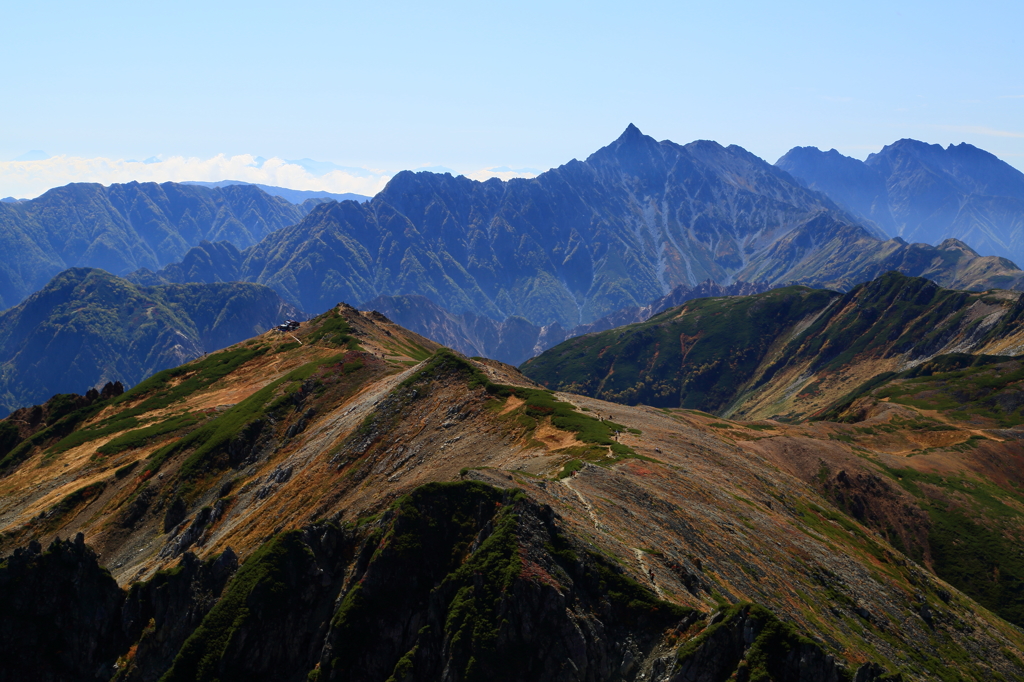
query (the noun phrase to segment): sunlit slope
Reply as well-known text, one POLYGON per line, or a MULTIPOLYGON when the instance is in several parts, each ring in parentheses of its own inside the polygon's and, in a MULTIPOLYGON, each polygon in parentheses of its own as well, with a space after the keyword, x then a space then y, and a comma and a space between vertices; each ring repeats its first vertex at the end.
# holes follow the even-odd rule
MULTIPOLYGON (((912 679, 1014 679, 1024 675, 1021 632, 895 549, 886 538, 844 511, 769 444, 804 438, 775 423, 737 424, 694 413, 627 406, 541 389, 507 365, 463 358, 372 314, 341 306, 287 334, 273 332, 152 378, 124 395, 83 404, 67 396, 40 409, 37 424, 3 422, 0 527, 4 551, 82 532, 85 540, 20 551, 0 569, 69 596, 67 604, 114 603, 81 659, 121 680, 306 679, 438 679, 455 670, 459 679, 669 679, 765 672, 774 679, 873 680, 886 671, 912 679), (96 561, 117 580, 104 579, 96 561)), ((19 646, 7 666, 31 655, 54 667, 64 659, 19 646)), ((821 451, 858 459, 845 442, 823 436, 821 451)), ((18 605, 29 618, 49 609, 47 599, 18 605)), ((60 656, 79 651, 70 640, 60 656)))
POLYGON ((547 386, 630 404, 693 408, 739 418, 778 416, 792 419, 812 414, 879 373, 900 370, 943 353, 962 352, 1014 355, 1024 348, 1024 309, 1018 293, 997 290, 977 293, 944 289, 925 279, 889 273, 844 295, 794 286, 751 296, 693 301, 642 323, 566 341, 522 365, 525 374, 547 386))

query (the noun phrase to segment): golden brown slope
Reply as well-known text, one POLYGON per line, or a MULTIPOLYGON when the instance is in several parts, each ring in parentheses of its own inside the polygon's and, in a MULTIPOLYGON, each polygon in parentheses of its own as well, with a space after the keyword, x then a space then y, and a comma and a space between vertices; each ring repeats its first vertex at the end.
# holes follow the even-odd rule
MULTIPOLYGON (((917 680, 949 669, 972 679, 1021 676, 1022 634, 914 564, 874 532, 847 518, 775 454, 745 447, 740 441, 782 432, 783 426, 727 428, 700 415, 622 406, 564 393, 552 398, 498 363, 473 363, 446 351, 429 357, 433 345, 370 314, 343 307, 302 327, 292 340, 269 334, 135 389, 80 424, 77 443, 43 442, 2 479, 4 547, 81 531, 122 584, 153 576, 158 569, 179 565, 187 549, 206 559, 230 547, 245 559, 275 535, 326 517, 346 524, 382 511, 397 498, 426 482, 474 479, 502 487, 516 486, 543 509, 549 506, 560 529, 609 559, 666 600, 710 614, 724 601, 750 600, 765 605, 852 666, 872 660, 917 680), (187 416, 194 420, 145 442, 112 429, 134 417, 129 433, 187 416), (239 360, 234 370, 205 384, 219 361, 239 360), (100 449, 119 442, 133 446, 107 455, 100 449), (145 412, 125 416, 153 400, 145 412)), ((668 649, 658 649, 631 673, 649 675, 668 649)))

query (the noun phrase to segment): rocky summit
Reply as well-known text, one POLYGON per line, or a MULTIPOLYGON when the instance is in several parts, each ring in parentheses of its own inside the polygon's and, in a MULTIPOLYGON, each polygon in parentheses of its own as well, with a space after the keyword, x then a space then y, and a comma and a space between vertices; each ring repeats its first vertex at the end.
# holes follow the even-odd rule
POLYGON ((447 174, 400 172, 370 201, 320 204, 298 223, 268 234, 261 242, 244 249, 212 244, 199 244, 178 262, 155 273, 142 273, 144 283, 241 280, 263 283, 300 308, 315 314, 342 300, 362 306, 380 296, 422 295, 453 315, 473 314, 501 323, 512 317, 539 327, 557 324, 564 330, 591 323, 622 309, 646 306, 681 286, 694 287, 709 279, 724 287, 739 281, 768 287, 795 283, 844 290, 894 269, 956 288, 1016 288, 1024 275, 1011 261, 976 253, 956 242, 935 246, 892 238, 821 193, 804 186, 791 175, 739 147, 701 140, 687 144, 653 140, 631 124, 618 139, 581 161, 574 160, 531 179, 475 181, 447 174))
MULTIPOLYGON (((0 639, 2 680, 692 680, 1010 680, 1024 677, 1024 635, 1019 627, 1020 448, 1001 396, 1017 386, 1019 368, 1005 360, 923 362, 916 375, 897 372, 833 408, 828 421, 740 421, 689 409, 625 405, 543 388, 506 364, 461 356, 370 312, 341 305, 286 333, 275 330, 155 375, 127 391, 40 404, 36 424, 0 421, 0 639), (959 420, 949 402, 962 393, 978 406, 959 420)), ((806 309, 838 309, 842 294, 782 292, 806 309)), ((914 302, 930 301, 919 285, 914 302)))

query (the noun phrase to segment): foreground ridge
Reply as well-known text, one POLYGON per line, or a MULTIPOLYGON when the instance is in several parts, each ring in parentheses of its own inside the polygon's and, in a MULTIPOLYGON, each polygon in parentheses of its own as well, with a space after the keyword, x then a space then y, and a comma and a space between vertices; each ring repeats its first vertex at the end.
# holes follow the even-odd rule
MULTIPOLYGON (((271 332, 155 376, 121 395, 90 403, 0 442, 0 541, 7 558, 0 566, 0 588, 29 594, 0 623, 5 651, 19 652, 0 665, 4 679, 224 680, 231 679, 480 679, 679 680, 749 676, 782 680, 927 679, 943 675, 980 680, 1024 675, 1024 635, 893 546, 912 525, 903 518, 888 537, 872 514, 858 516, 827 489, 858 460, 846 442, 828 438, 854 426, 732 422, 693 411, 624 406, 578 395, 546 391, 506 364, 466 358, 399 327, 382 315, 341 305, 288 333, 271 332), (58 602, 72 604, 47 641, 32 635, 58 602), (812 455, 795 459, 787 448, 812 441, 812 455)), ((869 500, 901 495, 897 480, 880 478, 869 500)))

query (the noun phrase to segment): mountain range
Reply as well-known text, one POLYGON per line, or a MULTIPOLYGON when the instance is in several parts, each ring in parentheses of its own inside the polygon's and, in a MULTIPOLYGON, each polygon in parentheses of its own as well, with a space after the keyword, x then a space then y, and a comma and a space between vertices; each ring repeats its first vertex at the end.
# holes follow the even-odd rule
POLYGON ((456 316, 467 312, 501 322, 515 316, 539 327, 558 323, 564 330, 591 323, 622 308, 641 307, 683 285, 693 287, 708 279, 725 286, 739 280, 772 287, 795 282, 843 290, 893 269, 932 278, 944 286, 978 289, 1018 287, 1024 274, 1006 258, 984 257, 954 239, 937 247, 885 238, 879 228, 862 222, 824 195, 804 187, 788 173, 735 146, 699 141, 684 145, 653 140, 631 125, 616 141, 581 162, 575 160, 532 179, 474 181, 445 174, 402 172, 369 202, 322 203, 300 221, 243 250, 200 245, 182 261, 203 262, 202 270, 174 265, 145 281, 243 280, 265 284, 305 311, 324 310, 341 300, 361 305, 380 296, 422 295, 456 316))
POLYGON ((154 376, 123 394, 54 398, 16 422, 0 422, 0 621, 0 679, 79 680, 376 680, 752 680, 852 682, 1021 679, 1024 670, 1020 585, 1021 440, 983 414, 986 397, 979 394, 967 421, 957 420, 940 387, 967 391, 1022 380, 1012 357, 978 363, 934 359, 839 408, 843 422, 737 421, 691 410, 627 406, 541 389, 506 364, 464 358, 375 314, 340 305, 295 329, 294 340, 274 331, 154 376), (921 378, 928 396, 919 399, 913 383, 921 378))
POLYGON ((53 395, 82 392, 114 381, 131 387, 160 370, 173 367, 245 339, 301 314, 267 287, 246 283, 193 284, 141 287, 97 269, 74 268, 61 273, 40 290, 15 307, 0 313, 0 417, 20 407, 44 402, 53 395))
POLYGON ((845 161, 818 186, 796 171, 835 163, 804 149, 774 167, 733 145, 657 142, 631 126, 611 146, 531 179, 478 182, 437 173, 401 173, 373 200, 291 204, 249 185, 72 185, 47 200, 0 205, 11 250, 7 273, 40 272, 65 256, 114 259, 121 271, 68 268, 0 315, 0 410, 13 410, 0 429, 0 681, 85 682, 374 681, 883 682, 1024 680, 1024 292, 1024 274, 1007 258, 981 255, 951 234, 931 244, 906 242, 897 229, 939 229, 942 220, 914 222, 946 190, 937 167, 979 197, 1002 196, 998 166, 964 148, 923 150, 903 140, 856 169, 845 161), (869 192, 866 169, 883 175, 884 196, 869 192), (285 317, 301 319, 300 308, 322 314, 268 332, 285 317))
POLYGON ((0 204, 0 251, 5 255, 0 265, 0 309, 11 307, 44 286, 51 278, 69 267, 95 267, 120 276, 141 268, 158 269, 181 258, 204 239, 226 240, 243 248, 256 243, 272 231, 299 221, 317 201, 296 205, 247 184, 213 188, 171 183, 131 183, 106 186, 82 182, 57 188, 29 201, 0 204))
POLYGON ((945 147, 903 138, 862 161, 844 156, 835 150, 823 152, 813 147, 795 147, 777 161, 776 166, 786 171, 806 186, 824 193, 859 219, 875 224, 889 236, 898 236, 908 241, 936 244, 948 238, 956 238, 980 252, 1024 262, 1024 174, 990 153, 966 143, 945 147))
POLYGON ((566 330, 557 323, 540 327, 518 317, 511 317, 502 322, 468 312, 456 315, 440 307, 424 296, 414 295, 378 297, 363 304, 364 308, 380 312, 405 327, 469 356, 482 356, 517 365, 566 339, 646 320, 653 315, 691 299, 715 296, 731 296, 758 293, 766 287, 740 282, 725 287, 708 280, 695 287, 679 285, 668 294, 644 306, 624 308, 587 325, 582 325, 566 330))
POLYGON ((945 151, 908 140, 895 143, 864 163, 804 148, 794 149, 773 167, 738 147, 700 141, 684 145, 655 141, 630 125, 618 140, 583 161, 574 161, 534 178, 481 183, 448 174, 401 173, 371 201, 291 204, 252 185, 215 183, 216 187, 185 184, 68 185, 30 201, 0 207, 5 252, 11 255, 0 266, 0 305, 13 305, 70 264, 100 267, 142 286, 247 281, 268 285, 296 308, 316 313, 342 300, 379 309, 412 329, 472 355, 484 355, 517 364, 569 337, 638 321, 667 306, 675 292, 696 291, 692 296, 759 291, 795 283, 843 291, 893 269, 958 289, 1020 288, 1024 274, 1007 258, 984 256, 951 236, 936 246, 883 237, 896 224, 877 211, 879 187, 904 187, 900 206, 927 205, 925 186, 906 173, 943 173, 977 194, 1012 191, 1015 176, 989 154, 962 145, 945 151), (885 181, 867 181, 883 167, 890 169, 885 181), (847 170, 825 172, 833 162, 847 170), (808 181, 814 173, 834 180, 808 181))

